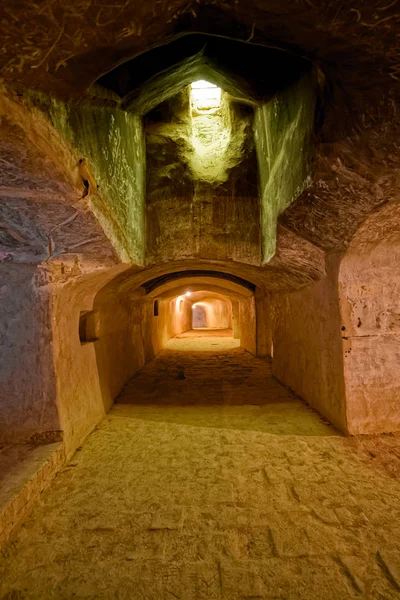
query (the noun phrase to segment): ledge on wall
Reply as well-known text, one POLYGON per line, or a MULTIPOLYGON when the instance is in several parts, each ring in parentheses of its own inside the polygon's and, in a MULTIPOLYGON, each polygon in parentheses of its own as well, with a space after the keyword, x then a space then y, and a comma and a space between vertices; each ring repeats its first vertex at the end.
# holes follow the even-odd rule
POLYGON ((12 533, 27 516, 42 492, 46 489, 65 462, 64 444, 61 442, 37 446, 25 444, 0 448, 0 548, 9 540, 12 533))

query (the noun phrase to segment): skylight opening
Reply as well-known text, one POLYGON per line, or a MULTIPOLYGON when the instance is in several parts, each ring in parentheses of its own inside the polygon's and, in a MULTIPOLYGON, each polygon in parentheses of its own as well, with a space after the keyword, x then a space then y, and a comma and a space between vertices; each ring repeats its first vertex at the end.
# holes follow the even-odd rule
POLYGON ((215 85, 204 80, 199 80, 191 84, 191 99, 192 109, 199 111, 207 111, 220 108, 221 104, 221 88, 219 88, 215 85))

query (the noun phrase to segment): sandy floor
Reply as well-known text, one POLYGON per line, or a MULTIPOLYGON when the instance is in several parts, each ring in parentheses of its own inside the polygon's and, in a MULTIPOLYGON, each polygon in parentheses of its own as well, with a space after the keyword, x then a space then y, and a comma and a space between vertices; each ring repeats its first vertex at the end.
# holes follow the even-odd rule
POLYGON ((201 351, 205 352, 209 351, 213 352, 221 350, 232 350, 240 347, 240 341, 233 338, 232 330, 228 329, 200 329, 188 331, 168 341, 165 347, 166 349, 182 351, 201 351))
POLYGON ((117 405, 59 475, 0 560, 0 598, 69 599, 73 598, 145 600, 260 600, 265 599, 344 600, 349 598, 390 599, 400 597, 400 438, 391 436, 359 440, 343 437, 272 378, 269 362, 255 359, 239 348, 226 352, 203 349, 199 353, 166 349, 127 384, 117 405))

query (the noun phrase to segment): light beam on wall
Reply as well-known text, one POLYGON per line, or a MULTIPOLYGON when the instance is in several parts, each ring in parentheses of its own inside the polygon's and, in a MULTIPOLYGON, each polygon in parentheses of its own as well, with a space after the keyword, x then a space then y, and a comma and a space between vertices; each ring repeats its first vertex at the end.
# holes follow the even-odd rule
POLYGON ((191 84, 191 98, 192 108, 198 111, 204 111, 219 108, 221 104, 221 88, 204 80, 199 80, 191 84))

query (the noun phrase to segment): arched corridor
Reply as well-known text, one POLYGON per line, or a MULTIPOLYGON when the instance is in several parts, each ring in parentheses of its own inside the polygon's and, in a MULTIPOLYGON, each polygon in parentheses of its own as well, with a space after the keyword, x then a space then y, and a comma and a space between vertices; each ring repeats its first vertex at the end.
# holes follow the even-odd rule
POLYGON ((2 0, 0 16, 0 600, 68 600, 75 598, 144 600, 391 599, 400 595, 400 551, 397 532, 400 513, 400 315, 399 106, 399 3, 395 1, 289 0, 158 0, 134 1, 46 0, 42 3, 2 0))

